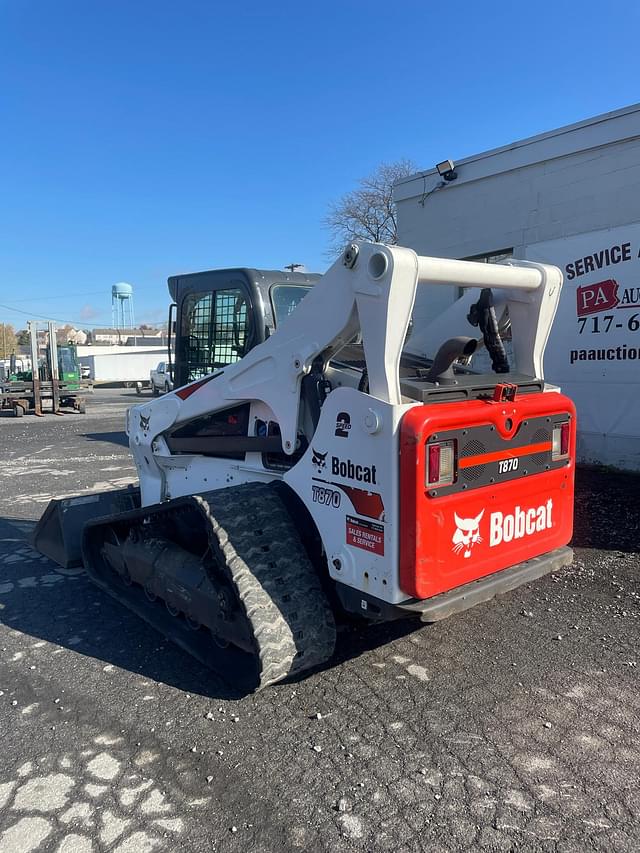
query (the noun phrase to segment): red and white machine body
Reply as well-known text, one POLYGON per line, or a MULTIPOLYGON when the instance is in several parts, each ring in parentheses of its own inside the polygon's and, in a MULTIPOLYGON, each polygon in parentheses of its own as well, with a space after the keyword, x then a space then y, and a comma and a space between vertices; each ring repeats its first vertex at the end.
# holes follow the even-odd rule
POLYGON ((350 247, 274 334, 240 361, 172 393, 129 410, 128 433, 140 480, 143 507, 185 495, 247 482, 283 479, 305 506, 319 534, 331 579, 361 594, 363 610, 374 600, 394 605, 435 596, 565 546, 572 536, 575 416, 572 402, 544 382, 543 357, 563 283, 558 268, 524 262, 494 265, 421 257, 406 248, 364 244, 350 247), (481 286, 493 289, 497 314, 509 317, 518 374, 538 382, 524 392, 502 388, 499 376, 491 375, 487 394, 464 395, 464 387, 408 389, 399 372, 402 353, 431 359, 448 336, 473 333, 465 317, 481 286), (265 453, 248 445, 240 458, 174 451, 171 438, 175 431, 212 413, 231 414, 247 403, 250 407, 245 436, 257 437, 264 425, 275 426, 290 464, 279 471, 265 463, 265 453), (467 288, 456 305, 405 341, 418 286, 453 285, 467 288), (302 390, 302 379, 320 363, 328 391, 315 424, 302 390), (340 363, 340 349, 361 334, 368 377, 368 392, 362 391, 362 370, 340 363))

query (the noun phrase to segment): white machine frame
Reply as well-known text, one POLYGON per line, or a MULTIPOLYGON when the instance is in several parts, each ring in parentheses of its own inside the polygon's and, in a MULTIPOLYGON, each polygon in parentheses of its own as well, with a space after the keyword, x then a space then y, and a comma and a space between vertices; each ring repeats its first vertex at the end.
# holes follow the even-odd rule
MULTIPOLYGON (((332 578, 394 604, 407 598, 398 585, 399 513, 398 426, 405 411, 422 403, 401 396, 399 367, 418 285, 456 285, 469 288, 492 287, 499 313, 508 307, 518 371, 544 380, 544 352, 558 304, 563 275, 556 267, 520 261, 497 265, 423 257, 406 248, 364 243, 350 245, 293 312, 266 341, 204 382, 198 379, 183 398, 176 392, 128 410, 127 430, 140 481, 143 506, 182 496, 251 481, 268 481, 282 477, 308 507, 322 540, 332 578), (246 402, 251 404, 249 430, 257 420, 278 422, 285 454, 294 454, 301 431, 310 443, 304 456, 283 475, 264 467, 261 453, 247 453, 244 462, 185 453, 172 454, 162 434, 190 420, 246 402), (384 515, 376 522, 383 531, 382 555, 345 545, 344 518, 352 512, 345 497, 343 512, 314 500, 313 483, 324 479, 318 454, 331 464, 334 457, 369 471, 369 481, 354 483, 354 478, 332 475, 333 482, 375 488, 384 506, 384 515), (324 404, 315 430, 301 403, 301 382, 319 356, 326 363, 358 334, 362 336, 370 392, 358 391, 359 371, 331 366, 327 372, 333 387, 324 404), (345 410, 351 414, 350 442, 336 435, 336 418, 345 410), (375 465, 375 483, 370 468, 375 465)), ((452 307, 423 328, 414 329, 405 351, 432 358, 446 338, 470 331, 465 315, 478 294, 468 290, 452 307)))

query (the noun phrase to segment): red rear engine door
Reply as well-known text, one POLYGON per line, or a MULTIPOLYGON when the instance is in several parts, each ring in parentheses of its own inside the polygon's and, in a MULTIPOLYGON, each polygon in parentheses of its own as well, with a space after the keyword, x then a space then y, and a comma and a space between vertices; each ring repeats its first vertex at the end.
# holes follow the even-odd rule
POLYGON ((422 405, 409 410, 402 419, 400 441, 400 586, 408 595, 420 599, 428 598, 565 545, 571 540, 573 525, 575 434, 575 407, 566 396, 553 392, 528 394, 507 403, 481 400, 422 405), (438 463, 445 475, 437 482, 438 463))

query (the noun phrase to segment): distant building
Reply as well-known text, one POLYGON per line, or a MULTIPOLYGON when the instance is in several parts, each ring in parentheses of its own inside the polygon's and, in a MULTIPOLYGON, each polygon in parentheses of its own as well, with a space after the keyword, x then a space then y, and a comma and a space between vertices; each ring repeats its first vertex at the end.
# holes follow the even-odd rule
POLYGON ((91 333, 91 337, 93 345, 116 345, 139 346, 147 343, 155 345, 166 343, 166 336, 163 331, 149 328, 138 329, 95 328, 91 333))
POLYGON ((86 332, 80 329, 76 329, 72 327, 66 326, 57 330, 57 339, 58 343, 74 343, 80 345, 87 343, 88 336, 86 332))

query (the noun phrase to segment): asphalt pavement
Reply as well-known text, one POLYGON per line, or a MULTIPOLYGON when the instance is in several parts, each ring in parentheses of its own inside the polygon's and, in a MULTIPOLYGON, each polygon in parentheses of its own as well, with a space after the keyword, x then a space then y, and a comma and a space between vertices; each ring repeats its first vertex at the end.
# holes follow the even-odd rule
POLYGON ((51 497, 118 487, 136 480, 122 429, 125 407, 139 401, 132 392, 108 391, 96 394, 85 415, 0 418, 0 853, 35 851, 141 853, 148 851, 398 851, 636 851, 640 849, 640 580, 640 477, 580 470, 576 506, 576 560, 570 568, 431 627, 402 622, 379 626, 355 625, 340 631, 336 656, 320 673, 241 697, 90 583, 81 570, 61 570, 28 547, 29 533, 51 497))

